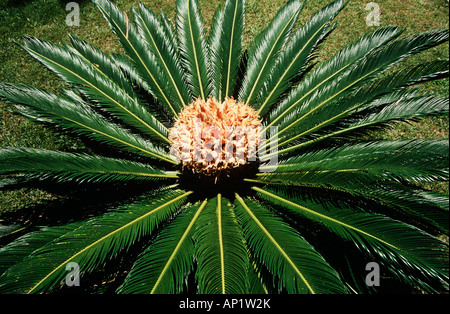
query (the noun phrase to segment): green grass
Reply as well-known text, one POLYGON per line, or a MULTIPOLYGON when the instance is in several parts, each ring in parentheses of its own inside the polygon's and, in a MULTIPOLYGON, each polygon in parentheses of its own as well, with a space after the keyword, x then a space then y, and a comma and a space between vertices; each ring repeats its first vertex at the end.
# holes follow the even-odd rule
MULTIPOLYGON (((65 84, 25 53, 16 43, 20 43, 22 35, 33 36, 57 43, 68 40, 68 32, 82 38, 106 51, 117 52, 121 49, 114 35, 101 15, 89 0, 77 1, 80 5, 80 27, 68 27, 64 20, 69 12, 65 10, 66 3, 71 1, 55 0, 0 0, 0 81, 29 84, 56 92, 65 84)), ((381 11, 381 26, 396 25, 407 29, 406 34, 416 33, 432 29, 449 27, 448 1, 444 0, 378 0, 381 11)), ((79 140, 55 132, 10 113, 8 104, 0 101, 0 147, 21 146, 69 151, 78 151, 86 149, 79 140)), ((338 18, 338 27, 321 47, 319 58, 325 60, 346 44, 375 29, 366 25, 365 18, 368 13, 365 9, 367 1, 352 0, 338 18)), ((410 124, 401 124, 377 136, 383 138, 448 138, 449 130, 449 117, 434 117, 410 124)), ((245 38, 245 43, 249 43, 271 19, 279 7, 284 4, 286 0, 247 0, 245 38)), ((56 197, 40 190, 27 191, 23 190, 0 192, 0 213, 32 205, 56 197)), ((449 47, 447 43, 411 59, 407 64, 415 64, 449 56, 449 47)), ((156 12, 162 9, 172 20, 175 12, 175 0, 143 0, 143 2, 156 12)), ((322 0, 308 0, 302 13, 300 23, 305 21, 326 3, 322 0)), ((203 15, 208 25, 218 4, 225 1, 213 0, 200 0, 203 15)), ((448 78, 443 80, 426 84, 423 90, 448 95, 449 83, 448 78)), ((137 0, 118 0, 113 2, 129 14, 131 6, 137 5, 137 0)), ((448 195, 448 184, 439 184, 433 188, 448 195)))

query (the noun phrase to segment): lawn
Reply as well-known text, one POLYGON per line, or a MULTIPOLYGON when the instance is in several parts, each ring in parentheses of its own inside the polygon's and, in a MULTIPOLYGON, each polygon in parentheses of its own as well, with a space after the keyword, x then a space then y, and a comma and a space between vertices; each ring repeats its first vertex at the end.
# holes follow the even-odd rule
MULTIPOLYGON (((71 1, 55 0, 0 0, 0 81, 29 84, 56 92, 65 84, 24 52, 19 45, 22 35, 33 36, 56 43, 68 40, 69 32, 109 52, 121 52, 118 42, 101 15, 90 1, 82 0, 76 1, 80 8, 80 26, 66 26, 66 4, 71 1)), ((380 9, 380 26, 396 25, 406 28, 405 34, 417 33, 433 29, 449 27, 448 0, 410 0, 406 1, 394 0, 381 0, 376 2, 380 9)), ((0 147, 20 146, 68 151, 82 151, 87 149, 81 141, 53 131, 10 113, 8 104, 0 101, 0 147)), ((366 17, 370 12, 365 9, 368 1, 352 0, 337 19, 338 27, 321 47, 319 59, 327 59, 343 46, 365 33, 374 31, 377 26, 367 26, 366 17)), ((434 117, 410 124, 401 124, 383 133, 373 134, 377 137, 391 139, 406 138, 448 138, 449 130, 448 117, 434 117)), ((287 0, 248 0, 246 10, 246 20, 245 41, 247 45, 252 39, 271 19, 278 8, 287 0)), ((17 191, 0 191, 0 213, 34 205, 57 197, 41 190, 26 191, 22 189, 17 191)), ((446 59, 449 55, 449 47, 447 43, 408 60, 409 65, 416 64, 439 58, 446 59)), ((172 18, 175 12, 175 0, 142 0, 145 4, 156 12, 162 9, 172 18)), ((215 8, 224 0, 200 0, 203 15, 209 26, 215 8)), ((424 85, 424 91, 428 91, 448 95, 449 78, 424 85)), ((311 0, 306 2, 300 21, 302 23, 325 4, 323 1, 311 0)), ((115 3, 126 12, 130 12, 130 8, 137 4, 137 0, 116 0, 115 3)), ((448 194, 448 184, 442 184, 432 188, 448 194)))

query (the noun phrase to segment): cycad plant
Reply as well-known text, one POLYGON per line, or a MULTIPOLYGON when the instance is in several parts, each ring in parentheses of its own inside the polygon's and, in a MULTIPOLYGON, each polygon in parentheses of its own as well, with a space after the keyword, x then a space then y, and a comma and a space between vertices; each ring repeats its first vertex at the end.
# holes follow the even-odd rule
POLYGON ((379 291, 392 283, 412 288, 408 291, 442 292, 448 290, 448 244, 438 236, 448 234, 448 198, 424 188, 424 183, 448 180, 448 140, 370 140, 371 131, 399 122, 448 113, 448 100, 419 90, 417 84, 448 76, 448 60, 437 60, 410 67, 395 67, 407 58, 448 41, 448 30, 438 30, 405 37, 398 27, 382 27, 349 44, 326 61, 317 62, 318 48, 335 28, 334 19, 347 3, 340 0, 329 3, 302 25, 296 25, 304 3, 297 0, 289 0, 247 48, 243 43, 245 0, 228 0, 215 11, 211 26, 207 31, 197 0, 177 0, 174 24, 163 12, 159 17, 142 3, 129 16, 107 0, 93 0, 120 41, 126 55, 108 54, 72 35, 70 44, 57 45, 25 36, 22 47, 71 86, 57 94, 26 85, 0 83, 0 98, 14 104, 16 113, 83 138, 92 148, 92 152, 64 152, 25 148, 0 149, 0 186, 7 188, 26 186, 60 186, 60 193, 78 189, 95 191, 84 201, 90 212, 83 210, 21 236, 0 249, 0 292, 5 293, 36 293, 68 291, 67 278, 74 280, 72 269, 79 269, 79 287, 88 292, 149 293, 362 293, 379 291), (103 207, 94 206, 96 193, 106 186, 115 194, 115 202, 102 202, 103 207), (367 265, 379 265, 381 286, 370 284, 367 265))

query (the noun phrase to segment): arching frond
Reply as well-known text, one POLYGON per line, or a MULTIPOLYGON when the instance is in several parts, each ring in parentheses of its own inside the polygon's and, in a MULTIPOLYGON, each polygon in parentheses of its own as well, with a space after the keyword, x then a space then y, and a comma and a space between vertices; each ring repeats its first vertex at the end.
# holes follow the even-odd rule
POLYGON ((121 87, 127 84, 117 69, 113 69, 104 64, 112 64, 112 60, 108 57, 92 47, 72 36, 72 42, 76 43, 78 48, 82 50, 83 56, 75 53, 71 47, 64 47, 53 45, 49 43, 35 38, 24 37, 24 49, 31 55, 52 70, 59 76, 68 82, 72 84, 92 101, 94 105, 100 106, 109 112, 117 116, 130 126, 136 127, 156 140, 167 145, 169 142, 167 129, 147 111, 132 92, 130 86, 123 88, 121 87))
POLYGON ((32 87, 23 85, 4 84, 0 84, 0 98, 23 106, 16 106, 20 113, 27 117, 40 122, 50 123, 62 128, 71 130, 76 133, 82 134, 97 141, 101 142, 152 158, 156 158, 171 163, 175 163, 172 157, 163 150, 150 142, 137 135, 132 133, 118 125, 112 123, 94 111, 80 98, 73 93, 67 94, 70 96, 61 96, 32 87))
POLYGON ((188 81, 193 97, 200 97, 205 100, 210 94, 211 87, 210 70, 208 55, 207 43, 205 37, 205 27, 202 15, 198 4, 198 0, 177 0, 176 7, 177 11, 176 18, 179 46, 183 66, 186 71, 188 81))
POLYGON ((166 79, 164 73, 160 67, 156 58, 144 41, 134 25, 130 21, 127 16, 108 0, 93 0, 109 24, 112 29, 118 37, 124 49, 133 61, 136 68, 139 73, 150 88, 153 95, 163 106, 166 110, 176 117, 183 106, 179 102, 178 96, 172 93, 172 89, 168 86, 169 82, 166 79))
POLYGON ((237 193, 235 204, 237 217, 242 225, 244 234, 248 245, 257 257, 269 270, 279 280, 277 289, 285 289, 289 293, 345 293, 346 290, 333 268, 329 266, 319 253, 292 229, 258 203, 248 199, 244 200, 237 193))
POLYGON ((150 49, 154 55, 161 69, 169 80, 170 89, 172 89, 178 98, 175 102, 179 103, 178 107, 185 107, 191 100, 191 96, 186 84, 185 75, 182 68, 178 50, 176 47, 176 42, 172 42, 170 37, 166 33, 164 29, 163 24, 157 17, 154 12, 148 9, 143 3, 139 3, 139 12, 134 11, 139 32, 146 41, 150 49))
MULTIPOLYGON (((313 136, 298 140, 298 142, 277 151, 281 159, 283 159, 298 153, 307 148, 328 140, 352 139, 354 134, 363 134, 375 129, 401 121, 408 121, 429 116, 438 115, 444 115, 449 113, 448 99, 441 98, 429 95, 417 95, 417 91, 402 91, 386 95, 366 105, 372 107, 372 109, 352 114, 335 124, 323 129, 313 136)), ((267 158, 272 158, 269 154, 267 158)))
POLYGON ((1 259, 0 268, 0 279, 6 270, 30 256, 35 250, 44 246, 54 241, 60 237, 74 230, 80 226, 82 222, 74 222, 76 223, 67 224, 62 226, 44 227, 38 231, 28 233, 20 237, 14 241, 6 245, 0 249, 0 255, 1 259))
POLYGON ((331 148, 308 153, 297 157, 293 157, 274 166, 262 166, 263 173, 258 174, 258 178, 264 183, 281 184, 296 187, 317 187, 329 189, 335 189, 349 193, 353 195, 362 196, 369 200, 375 200, 387 206, 394 207, 411 215, 420 217, 444 232, 448 231, 448 197, 424 191, 417 187, 411 188, 405 184, 440 180, 448 181, 448 141, 443 140, 429 141, 414 140, 406 141, 385 141, 352 145, 345 145, 338 148, 331 148))
MULTIPOLYGON (((361 88, 353 94, 340 100, 335 101, 332 106, 327 106, 318 110, 311 116, 306 118, 301 125, 293 126, 284 136, 287 140, 281 140, 279 145, 289 144, 290 138, 294 138, 293 142, 321 132, 321 130, 325 129, 333 124, 346 123, 346 120, 355 121, 354 116, 378 112, 391 102, 398 105, 403 102, 408 102, 408 108, 417 107, 419 103, 431 105, 432 104, 441 105, 441 111, 445 110, 446 100, 441 98, 425 94, 419 96, 416 90, 408 91, 404 91, 404 87, 414 84, 418 81, 426 81, 441 77, 449 73, 444 69, 447 65, 442 61, 432 64, 428 64, 426 68, 420 66, 396 72, 376 81, 374 84, 370 84, 361 88)), ((433 114, 429 110, 428 115, 433 114)), ((420 116, 417 112, 415 116, 420 116)))
MULTIPOLYGON (((409 38, 402 38, 391 42, 379 49, 373 51, 366 56, 361 63, 342 75, 335 84, 328 84, 326 90, 321 90, 316 94, 296 112, 296 116, 282 122, 279 127, 280 129, 278 135, 281 139, 285 132, 296 125, 302 124, 303 120, 311 116, 320 109, 325 108, 335 100, 348 94, 355 88, 374 78, 379 74, 385 71, 389 68, 405 59, 406 57, 420 52, 431 47, 438 45, 448 40, 448 31, 436 31, 434 32, 428 32, 409 38)), ((285 140, 280 142, 280 146, 284 145, 308 134, 298 131, 295 136, 290 137, 285 140)), ((341 110, 347 109, 345 107, 341 110)))
POLYGON ((285 45, 291 33, 293 26, 297 20, 304 3, 297 0, 290 0, 287 4, 282 7, 270 23, 255 39, 248 50, 248 63, 239 94, 239 99, 251 104, 254 108, 258 109, 261 104, 256 102, 256 98, 273 68, 281 50, 285 45))
POLYGON ((332 147, 319 150, 293 157, 274 165, 260 167, 261 173, 257 175, 263 180, 278 181, 288 183, 316 184, 320 182, 325 185, 337 188, 344 186, 357 185, 362 185, 379 180, 403 180, 411 182, 422 182, 438 180, 448 180, 448 140, 398 140, 396 141, 382 141, 340 146, 336 148, 332 147))
POLYGON ((438 280, 445 286, 448 279, 448 271, 441 261, 448 259, 448 244, 416 228, 380 215, 363 213, 344 208, 339 209, 328 206, 324 208, 319 204, 278 193, 271 190, 254 187, 260 197, 272 203, 278 204, 292 211, 296 214, 301 215, 318 222, 338 235, 352 242, 364 253, 379 261, 383 261, 383 265, 402 279, 415 283, 425 280, 438 280))
POLYGON ((138 181, 152 181, 179 178, 175 172, 169 173, 156 169, 148 165, 121 159, 117 159, 81 154, 65 153, 61 152, 35 149, 0 149, 0 175, 22 174, 30 178, 49 179, 58 181, 60 183, 68 181, 75 181, 79 183, 94 182, 138 181))
POLYGON ((380 28, 370 35, 366 35, 342 49, 327 61, 321 64, 308 74, 297 87, 293 88, 287 96, 276 108, 270 115, 269 120, 268 127, 279 124, 292 112, 305 107, 304 103, 308 104, 320 91, 328 86, 334 86, 333 82, 339 81, 342 75, 350 70, 355 63, 362 60, 369 53, 398 37, 401 33, 398 28, 394 27, 380 28))
POLYGON ((308 22, 297 31, 286 47, 280 53, 279 59, 277 57, 276 63, 271 70, 272 72, 258 95, 257 103, 261 104, 258 110, 258 114, 264 116, 269 109, 274 105, 282 94, 290 87, 292 81, 306 71, 308 63, 312 56, 313 52, 322 39, 332 31, 333 27, 330 23, 333 19, 344 6, 344 1, 337 0, 327 5, 314 15, 311 18, 308 22))
MULTIPOLYGON (((0 278, 0 292, 25 293, 29 294, 47 291, 52 288, 60 285, 67 275, 66 266, 69 262, 74 262, 79 265, 81 273, 88 272, 115 256, 118 252, 127 248, 143 237, 150 234, 160 223, 171 216, 185 200, 190 193, 178 190, 172 192, 166 191, 144 199, 136 203, 114 210, 99 217, 95 217, 76 228, 56 238, 52 229, 39 231, 22 241, 22 243, 45 244, 42 240, 36 241, 32 238, 47 238, 48 233, 54 239, 41 247, 35 247, 33 252, 21 261, 9 268, 0 278)), ((7 250, 11 254, 12 250, 7 250)))
POLYGON ((210 199, 207 204, 202 215, 198 219, 195 236, 196 248, 196 254, 198 266, 196 275, 198 278, 199 288, 199 293, 208 293, 235 294, 246 293, 248 288, 247 279, 247 275, 249 264, 247 252, 242 233, 237 224, 236 218, 230 208, 229 201, 218 194, 217 197, 210 199))
POLYGON ((223 9, 219 6, 215 14, 209 37, 208 36, 211 64, 212 88, 212 94, 220 103, 227 97, 233 97, 235 86, 239 70, 240 60, 243 48, 243 40, 244 18, 245 2, 237 0, 227 0, 223 9))
POLYGON ((178 293, 182 291, 185 277, 192 269, 194 250, 194 245, 191 237, 194 230, 194 225, 207 204, 207 199, 201 203, 191 204, 186 206, 174 219, 158 236, 155 240, 139 257, 126 278, 123 284, 118 290, 119 293, 178 293))

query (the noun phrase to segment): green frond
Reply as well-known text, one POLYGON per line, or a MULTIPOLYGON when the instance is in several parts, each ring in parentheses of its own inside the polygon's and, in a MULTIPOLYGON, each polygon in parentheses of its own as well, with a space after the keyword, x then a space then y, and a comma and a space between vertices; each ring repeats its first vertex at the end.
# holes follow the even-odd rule
POLYGON ((374 32, 363 36, 351 44, 342 49, 327 61, 316 67, 313 71, 308 73, 298 85, 292 89, 282 102, 273 110, 267 118, 269 123, 267 127, 280 124, 288 115, 300 108, 303 108, 323 90, 330 86, 334 86, 336 81, 340 80, 343 74, 352 69, 356 62, 361 62, 367 54, 398 37, 401 33, 397 27, 387 27, 378 29, 374 32))
POLYGON ((0 175, 14 175, 19 174, 28 178, 33 179, 39 178, 41 180, 46 179, 55 180, 60 183, 70 181, 74 181, 78 183, 97 182, 149 181, 152 181, 178 178, 177 173, 167 173, 145 164, 121 159, 117 159, 81 154, 66 153, 55 151, 34 149, 18 148, 0 149, 0 175))
MULTIPOLYGON (((448 31, 433 31, 420 34, 416 36, 403 38, 393 41, 382 47, 369 53, 362 60, 362 61, 341 76, 335 84, 328 84, 326 88, 317 92, 308 102, 303 104, 296 112, 296 115, 287 120, 282 122, 279 126, 280 129, 278 134, 281 138, 286 131, 296 125, 302 124, 304 120, 314 114, 319 110, 325 109, 336 100, 349 94, 353 89, 366 83, 393 66, 402 61, 407 57, 425 50, 440 44, 448 40, 448 31)), ((280 147, 305 135, 305 133, 301 132, 280 143, 280 147)))
POLYGON ((373 200, 396 211, 400 211, 404 215, 408 215, 413 218, 418 218, 423 226, 429 226, 436 229, 442 233, 449 233, 449 197, 440 193, 429 191, 419 187, 393 182, 385 182, 381 181, 370 184, 359 186, 347 187, 346 191, 352 194, 362 196, 369 200, 373 200))
POLYGON ((76 43, 78 48, 85 54, 81 55, 68 46, 64 47, 54 45, 38 39, 25 36, 23 48, 31 55, 72 85, 90 99, 92 104, 100 106, 113 114, 117 116, 130 126, 135 127, 159 141, 168 144, 168 130, 156 120, 145 108, 131 91, 130 85, 126 90, 121 86, 128 85, 125 79, 118 73, 117 69, 110 66, 114 64, 111 59, 97 50, 72 36, 72 42, 76 43), (112 78, 117 79, 114 82, 112 78))
POLYGON ((346 4, 341 0, 336 0, 323 8, 314 15, 311 18, 307 23, 298 30, 290 41, 286 48, 281 51, 275 65, 271 70, 270 76, 258 95, 257 103, 261 104, 258 110, 259 116, 264 116, 269 109, 278 101, 280 96, 291 86, 294 79, 304 73, 312 56, 315 49, 322 39, 334 29, 331 23, 333 19, 346 4))
POLYGON ((361 92, 364 90, 371 95, 367 97, 363 100, 374 98, 377 96, 386 94, 392 91, 402 89, 406 87, 444 78, 449 76, 449 59, 443 59, 441 60, 435 60, 426 62, 413 66, 405 66, 390 73, 386 74, 375 81, 370 83, 367 87, 362 88, 356 93, 354 95, 362 96, 361 92))
POLYGON ((236 193, 236 214, 243 229, 247 244, 258 258, 278 280, 278 289, 285 289, 289 293, 346 293, 346 289, 335 271, 311 245, 307 242, 295 231, 258 203, 249 199, 244 200, 236 193))
POLYGON ((194 237, 196 245, 196 257, 198 265, 196 273, 197 281, 199 285, 199 293, 213 294, 237 294, 246 293, 247 289, 247 274, 249 266, 247 251, 241 231, 237 225, 236 218, 228 205, 229 201, 218 194, 216 197, 209 200, 202 214, 199 218, 196 224, 196 231, 194 237))
MULTIPOLYGON (((123 70, 123 62, 118 62, 116 57, 108 55, 84 41, 74 36, 70 36, 72 44, 77 51, 92 64, 97 72, 112 80, 116 84, 112 86, 114 90, 123 89, 127 94, 125 99, 121 99, 120 95, 116 95, 108 89, 105 90, 110 93, 110 97, 106 99, 107 103, 98 103, 102 98, 92 98, 93 104, 98 106, 110 113, 117 116, 129 126, 137 129, 148 135, 153 139, 164 144, 168 144, 168 129, 158 120, 159 114, 155 115, 153 108, 136 93, 135 81, 125 75, 126 71, 123 70)), ((95 97, 99 95, 95 94, 91 95, 95 97)), ((80 88, 87 88, 83 86, 80 88)))
POLYGON ((176 15, 176 22, 178 38, 179 48, 181 56, 182 64, 186 72, 187 80, 191 89, 191 93, 193 97, 205 99, 211 94, 211 89, 210 68, 208 54, 208 48, 205 36, 205 26, 197 0, 177 0, 176 5, 177 14, 176 15))
POLYGON ((268 291, 266 286, 262 281, 261 277, 260 272, 254 262, 252 262, 250 267, 249 267, 247 275, 248 281, 248 294, 268 294, 268 291))
MULTIPOLYGON (((123 89, 128 96, 132 98, 136 98, 135 90, 132 84, 110 54, 103 51, 97 47, 90 44, 86 41, 72 34, 69 34, 70 42, 71 46, 64 43, 63 47, 51 44, 45 41, 32 38, 29 38, 33 41, 33 45, 38 44, 38 49, 44 51, 42 47, 39 46, 39 43, 45 43, 44 47, 56 49, 55 54, 61 54, 62 61, 64 61, 64 54, 77 54, 86 60, 75 57, 80 63, 79 67, 89 68, 92 72, 102 76, 106 79, 108 79, 117 86, 117 88, 123 89)), ((67 63, 67 68, 74 67, 78 65, 67 63)), ((50 53, 49 57, 56 57, 50 53)), ((95 80, 92 81, 96 84, 95 80)), ((93 77, 97 77, 94 74, 93 77)))
POLYGON ((194 244, 191 238, 194 229, 194 225, 207 204, 207 200, 193 204, 189 204, 173 219, 169 225, 164 228, 152 244, 144 250, 131 269, 122 286, 118 288, 118 293, 158 293, 178 293, 183 290, 184 280, 185 276, 192 270, 194 251, 194 244))
POLYGON ((275 62, 279 57, 281 49, 285 46, 294 25, 305 3, 298 0, 290 0, 287 4, 282 7, 270 23, 255 39, 248 49, 248 62, 246 71, 239 94, 239 99, 245 101, 257 109, 262 105, 256 102, 257 96, 263 87, 270 74, 271 70, 275 66, 275 62))
POLYGON ((60 237, 78 228, 81 224, 79 221, 74 223, 68 224, 61 226, 47 227, 43 227, 37 231, 31 232, 24 235, 12 242, 0 248, 0 278, 9 268, 22 261, 32 254, 36 250, 56 240, 60 237))
MULTIPOLYGON (((176 46, 176 41, 172 42, 173 37, 167 35, 164 29, 163 24, 157 17, 154 12, 148 9, 141 1, 139 4, 139 12, 133 10, 135 17, 137 26, 141 36, 145 39, 165 76, 169 79, 170 84, 170 89, 174 90, 177 96, 178 107, 183 107, 191 102, 191 96, 186 84, 185 75, 181 66, 180 58, 176 46)), ((171 28, 170 24, 168 27, 171 28)))
POLYGON ((148 85, 152 94, 167 111, 176 118, 182 107, 176 94, 170 86, 163 71, 159 65, 157 59, 139 33, 134 25, 130 21, 128 17, 113 4, 107 0, 93 0, 114 32, 118 37, 124 49, 128 55, 133 61, 136 68, 142 78, 148 85))
POLYGON ((360 204, 365 204, 370 207, 372 211, 392 214, 400 219, 416 225, 435 234, 448 233, 449 229, 449 198, 441 193, 437 193, 415 186, 407 185, 395 182, 390 182, 378 181, 360 186, 355 185, 337 188, 326 186, 315 186, 300 183, 287 185, 284 183, 272 181, 266 181, 254 179, 245 179, 245 181, 263 186, 269 186, 270 188, 296 191, 300 194, 305 194, 308 198, 319 199, 324 203, 329 203, 338 207, 342 204, 346 204, 350 207, 359 208, 360 204))
POLYGON ((212 94, 219 102, 223 101, 226 97, 233 97, 243 48, 243 38, 245 1, 237 0, 227 0, 223 9, 219 6, 215 14, 208 39, 210 52, 212 84, 212 94))
POLYGON ((424 102, 426 100, 430 103, 444 100, 436 99, 429 95, 414 96, 415 91, 403 94, 399 93, 407 87, 422 81, 427 81, 443 77, 448 74, 448 65, 443 60, 435 63, 418 66, 411 69, 403 69, 378 80, 374 84, 370 84, 362 87, 352 94, 331 103, 330 106, 325 106, 315 111, 314 114, 303 119, 303 123, 295 125, 281 137, 280 143, 280 147, 290 142, 292 137, 295 141, 317 132, 336 122, 340 123, 352 114, 361 112, 364 110, 373 112, 382 109, 381 105, 386 102, 386 99, 395 99, 396 103, 409 100, 410 95, 417 99, 424 102))
POLYGON ((0 98, 14 103, 19 112, 29 118, 36 121, 54 124, 58 127, 71 130, 76 133, 84 135, 94 140, 127 150, 138 154, 157 159, 174 164, 177 162, 161 148, 160 148, 139 136, 117 125, 112 123, 94 111, 80 98, 73 93, 68 93, 69 96, 62 96, 51 93, 32 87, 24 85, 0 84, 0 98))
MULTIPOLYGON (((9 268, 0 278, 0 292, 5 293, 15 293, 28 294, 46 291, 61 284, 67 274, 65 267, 70 262, 75 262, 79 265, 81 274, 88 272, 112 258, 120 251, 125 250, 143 237, 152 233, 159 224, 170 217, 186 199, 190 192, 176 191, 164 191, 156 195, 145 198, 133 204, 114 210, 99 217, 94 218, 82 224, 78 228, 71 230, 40 247, 36 247, 32 253, 21 261, 9 268)), ((36 232, 26 240, 28 244, 33 237, 46 237, 47 230, 36 232)), ((32 243, 42 243, 42 241, 32 241, 32 243)))
POLYGON ((162 25, 162 31, 163 31, 165 35, 165 39, 169 41, 170 43, 174 43, 173 47, 178 56, 179 56, 179 48, 177 44, 177 37, 175 33, 175 28, 173 24, 166 15, 164 11, 161 11, 161 17, 160 17, 162 25))
POLYGON ((293 157, 272 166, 259 166, 261 171, 258 175, 262 180, 279 181, 286 183, 296 183, 329 186, 338 188, 344 186, 362 185, 379 180, 387 180, 416 182, 423 182, 441 180, 448 180, 448 140, 398 140, 396 141, 382 141, 357 144, 351 144, 319 150, 293 157))
MULTIPOLYGON (((364 253, 377 261, 382 261, 384 266, 396 275, 413 284, 420 284, 424 281, 438 280, 445 286, 448 279, 448 272, 443 261, 448 259, 448 244, 414 227, 381 215, 365 213, 346 208, 322 207, 320 204, 293 196, 288 196, 280 192, 276 193, 272 190, 252 187, 258 192, 258 196, 267 201, 286 208, 296 215, 300 215, 319 223, 339 236, 353 243, 364 253)), ((426 289, 427 285, 421 285, 426 289)))
POLYGON ((329 189, 334 189, 379 202, 392 208, 396 208, 408 215, 418 217, 431 226, 444 232, 448 232, 448 197, 423 191, 419 188, 408 185, 412 183, 441 181, 448 181, 448 140, 405 140, 403 141, 385 141, 362 144, 346 145, 336 148, 323 149, 286 160, 275 166, 262 166, 258 177, 262 183, 300 187, 315 187, 329 189))
POLYGON ((381 126, 391 125, 395 122, 412 120, 429 116, 438 115, 444 115, 449 113, 448 99, 427 95, 417 95, 417 91, 411 91, 407 90, 388 94, 364 105, 368 110, 361 110, 361 112, 356 112, 343 119, 342 121, 322 130, 313 136, 299 141, 282 149, 278 150, 278 154, 284 158, 292 155, 312 145, 328 140, 352 139, 352 134, 362 133, 367 132, 381 126))
POLYGON ((136 96, 140 101, 146 110, 147 110, 163 125, 166 130, 171 126, 174 120, 173 112, 152 96, 152 89, 136 68, 132 59, 124 55, 112 53, 110 56, 114 64, 124 75, 132 86, 133 90, 136 94, 136 96))

